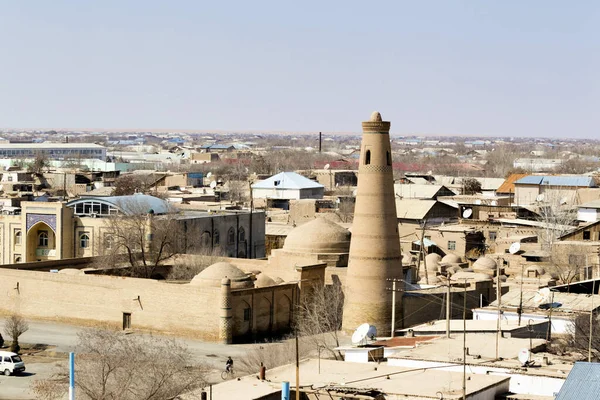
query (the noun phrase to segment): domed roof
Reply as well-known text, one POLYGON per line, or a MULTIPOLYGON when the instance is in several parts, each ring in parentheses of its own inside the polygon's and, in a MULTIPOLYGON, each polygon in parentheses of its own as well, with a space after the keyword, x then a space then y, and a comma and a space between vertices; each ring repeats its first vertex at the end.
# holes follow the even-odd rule
POLYGON ((191 280, 190 285, 208 287, 220 287, 222 278, 229 278, 231 281, 231 285, 232 289, 253 287, 253 283, 250 277, 250 275, 244 272, 235 266, 227 262, 218 262, 213 264, 202 271, 191 280))
POLYGON ((439 264, 442 259, 440 255, 436 253, 432 253, 425 256, 425 260, 428 266, 431 265, 435 264, 439 264))
POLYGON ((297 227, 290 232, 287 237, 284 244, 283 249, 291 252, 302 253, 316 253, 320 254, 335 253, 348 253, 350 245, 350 232, 346 229, 331 221, 325 218, 316 218, 316 219, 297 227))
POLYGON ((441 260, 441 263, 462 263, 462 258, 454 254, 448 253, 450 254, 445 255, 441 260))
POLYGON ((277 285, 277 284, 274 279, 263 273, 260 273, 254 283, 255 288, 260 288, 277 285))
POLYGON ((473 266, 472 266, 474 270, 483 269, 496 269, 497 266, 496 261, 491 258, 487 257, 481 257, 474 262, 473 266))

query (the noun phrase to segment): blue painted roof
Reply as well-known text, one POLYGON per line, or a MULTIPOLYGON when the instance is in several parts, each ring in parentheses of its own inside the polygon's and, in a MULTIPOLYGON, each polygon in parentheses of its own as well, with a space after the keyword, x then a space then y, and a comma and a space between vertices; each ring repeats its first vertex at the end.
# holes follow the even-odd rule
POLYGON ((260 181, 251 186, 254 189, 271 189, 275 188, 284 190, 285 189, 296 189, 319 188, 325 188, 322 184, 318 183, 294 172, 282 172, 264 180, 260 181))
POLYGON ((600 392, 600 363, 576 362, 559 392, 555 400, 570 400, 593 399, 597 399, 600 392))
POLYGON ((543 176, 531 175, 522 178, 516 181, 515 184, 526 184, 548 186, 565 186, 586 187, 590 187, 595 186, 594 181, 592 177, 584 176, 543 176))

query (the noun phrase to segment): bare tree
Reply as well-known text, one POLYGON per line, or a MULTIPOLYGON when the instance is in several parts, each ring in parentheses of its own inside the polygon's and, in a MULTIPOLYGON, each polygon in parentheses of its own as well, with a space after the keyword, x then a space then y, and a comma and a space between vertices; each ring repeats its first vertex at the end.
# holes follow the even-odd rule
POLYGON ((552 190, 551 188, 544 193, 542 202, 540 202, 538 213, 540 215, 539 219, 542 224, 542 229, 539 235, 542 249, 548 251, 552 272, 557 274, 561 282, 568 284, 574 281, 578 278, 581 265, 563 260, 562 254, 555 244, 561 237, 575 228, 577 212, 576 208, 570 205, 572 199, 568 197, 572 195, 568 191, 552 190))
POLYGON ((221 248, 219 247, 210 252, 180 259, 179 257, 175 260, 167 277, 167 279, 174 280, 191 280, 199 273, 209 266, 221 261, 226 256, 226 252, 221 248))
POLYGON ((120 214, 106 218, 107 236, 109 243, 105 244, 106 249, 104 260, 108 267, 112 267, 116 264, 115 260, 120 259, 124 253, 130 267, 129 271, 132 276, 147 278, 151 278, 158 266, 175 255, 185 251, 184 239, 185 235, 182 223, 177 219, 177 215, 173 211, 163 215, 155 215, 144 202, 132 202, 125 204, 120 207, 126 211, 126 215, 120 214))
MULTIPOLYGON (((194 365, 191 355, 186 346, 172 339, 161 339, 150 336, 125 335, 120 332, 95 329, 79 332, 75 370, 75 382, 78 399, 101 400, 115 399, 126 400, 171 400, 205 385, 204 376, 208 369, 202 365, 194 365)), ((62 364, 51 378, 34 382, 33 391, 38 398, 48 400, 63 398, 68 390, 68 371, 62 364)))
POLYGON ((11 338, 12 342, 10 348, 11 352, 17 353, 21 350, 18 341, 19 337, 29 329, 29 326, 27 322, 23 317, 18 314, 13 314, 4 322, 4 331, 7 336, 11 338))
POLYGON ((592 316, 592 331, 590 332, 590 315, 580 313, 571 318, 572 325, 568 325, 568 333, 571 334, 569 344, 573 350, 586 354, 591 351, 592 358, 591 362, 597 362, 600 358, 600 323, 597 318, 597 315, 592 316), (591 341, 590 338, 590 334, 591 332, 591 341))
POLYGON ((334 282, 334 284, 315 287, 312 292, 302 297, 306 300, 300 302, 298 309, 297 329, 299 333, 308 343, 312 343, 313 348, 317 348, 324 349, 329 355, 337 360, 343 359, 342 355, 337 349, 340 345, 339 331, 342 325, 342 321, 344 297, 340 282, 334 282))
POLYGON ((482 185, 481 184, 477 179, 473 178, 466 178, 462 180, 463 194, 467 195, 471 195, 479 193, 481 193, 482 189, 482 185))
POLYGON ((49 161, 47 154, 46 154, 42 152, 36 152, 35 156, 32 162, 28 165, 28 170, 36 174, 41 174, 45 168, 48 168, 50 164, 49 161))

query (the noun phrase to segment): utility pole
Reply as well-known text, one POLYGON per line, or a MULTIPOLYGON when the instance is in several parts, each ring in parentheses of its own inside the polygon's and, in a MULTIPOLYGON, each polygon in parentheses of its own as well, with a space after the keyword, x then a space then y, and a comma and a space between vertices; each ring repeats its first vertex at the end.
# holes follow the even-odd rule
POLYGON ((552 312, 554 304, 554 292, 551 292, 550 308, 549 313, 549 324, 547 334, 547 341, 549 342, 551 339, 551 331, 552 321, 551 323, 552 312))
POLYGON ((391 327, 391 338, 395 337, 394 336, 395 326, 395 318, 396 298, 396 281, 395 278, 392 282, 392 306, 391 327))
POLYGON ((496 360, 500 359, 499 358, 499 345, 501 326, 501 298, 500 275, 500 267, 498 261, 496 264, 496 291, 498 308, 497 309, 497 321, 496 344, 496 360))
POLYGON ((426 228, 427 221, 423 219, 423 224, 421 233, 420 246, 420 254, 423 261, 424 269, 425 274, 426 284, 429 284, 427 269, 426 258, 426 253, 424 241, 424 237, 426 228))
MULTIPOLYGON (((392 305, 391 326, 391 338, 394 338, 395 334, 395 327, 396 299, 396 292, 398 291, 402 291, 402 289, 398 290, 397 290, 396 286, 396 282, 403 282, 403 280, 401 279, 393 278, 391 279, 387 279, 387 281, 391 281, 392 283, 392 305)), ((389 288, 386 290, 390 290, 389 288)))
POLYGON ((450 339, 450 303, 451 289, 450 280, 450 276, 447 272, 447 283, 446 304, 446 337, 450 339))
POLYGON ((592 348, 593 323, 594 304, 595 286, 595 281, 594 279, 592 286, 592 297, 591 302, 592 306, 590 311, 589 326, 590 324, 589 333, 588 356, 588 362, 591 362, 592 348))
POLYGON ((522 325, 521 324, 522 311, 523 303, 523 279, 524 269, 524 265, 525 264, 521 263, 521 273, 520 292, 520 299, 518 311, 518 326, 522 325))
POLYGON ((463 400, 466 400, 466 358, 467 354, 466 341, 466 309, 467 304, 466 300, 467 296, 467 278, 464 282, 463 307, 463 389, 463 400))

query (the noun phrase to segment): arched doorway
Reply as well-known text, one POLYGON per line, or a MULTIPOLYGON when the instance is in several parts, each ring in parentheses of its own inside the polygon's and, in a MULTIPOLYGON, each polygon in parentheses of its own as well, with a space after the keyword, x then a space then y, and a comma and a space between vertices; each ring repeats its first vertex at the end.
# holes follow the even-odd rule
POLYGON ((272 324, 271 315, 271 303, 268 299, 264 297, 260 297, 258 300, 256 310, 256 332, 260 335, 266 334, 270 332, 272 324))
POLYGON ((275 330, 279 332, 289 330, 291 325, 291 300, 286 294, 282 294, 277 298, 276 303, 275 326, 275 330))
POLYGON ((38 222, 28 230, 26 238, 26 262, 53 260, 58 258, 57 255, 56 245, 57 243, 55 231, 46 222, 38 222))

